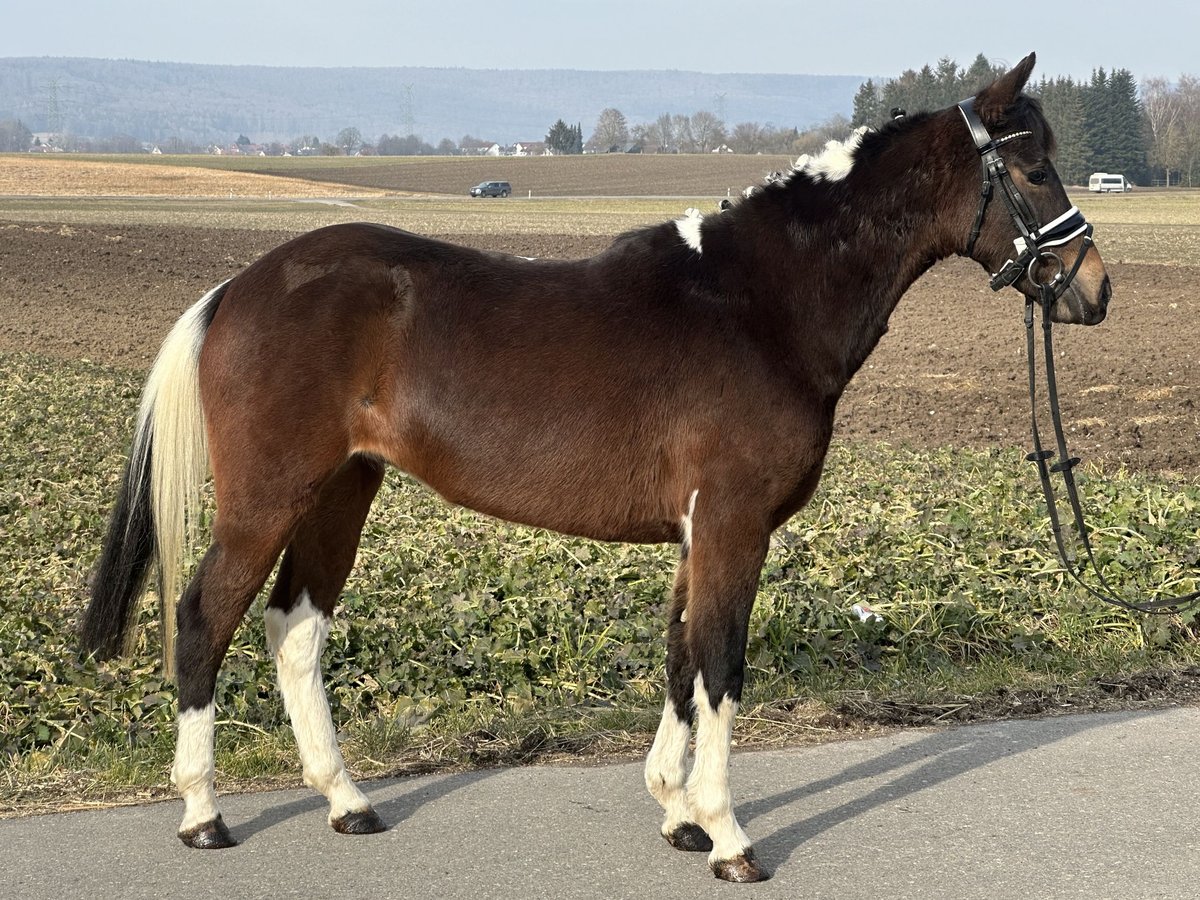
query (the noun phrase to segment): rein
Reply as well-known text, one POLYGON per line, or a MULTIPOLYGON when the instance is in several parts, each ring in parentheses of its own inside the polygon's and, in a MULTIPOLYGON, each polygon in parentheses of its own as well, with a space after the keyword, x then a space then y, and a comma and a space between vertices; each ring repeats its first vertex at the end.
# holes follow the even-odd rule
POLYGON ((1151 614, 1171 614, 1200 605, 1200 590, 1178 596, 1162 596, 1139 603, 1119 598, 1102 574, 1093 551, 1073 471, 1081 460, 1069 454, 1061 421, 1053 353, 1051 309, 1075 277, 1092 242, 1093 229, 1076 206, 1042 227, 1018 190, 997 150, 1008 141, 1032 135, 1029 131, 1016 132, 993 140, 974 111, 972 98, 958 104, 981 158, 984 177, 979 207, 968 242, 967 255, 973 251, 988 203, 998 188, 1020 236, 1013 241, 1017 257, 1008 260, 988 283, 994 292, 1015 284, 1024 273, 1038 289, 1038 299, 1027 297, 1024 315, 1031 415, 1031 431, 1034 448, 1025 458, 1037 465, 1059 559, 1068 574, 1093 597, 1126 610, 1151 614), (1059 462, 1050 465, 1056 450, 1043 448, 1038 424, 1033 312, 1035 302, 1041 306, 1046 386, 1059 462), (1067 550, 1056 494, 1050 474, 1061 474, 1076 531, 1087 561, 1099 581, 1100 589, 1092 587, 1082 578, 1087 567, 1067 550), (1069 272, 1054 249, 1082 235, 1082 245, 1069 272), (1049 281, 1040 281, 1034 272, 1041 263, 1057 263, 1057 271, 1049 281))

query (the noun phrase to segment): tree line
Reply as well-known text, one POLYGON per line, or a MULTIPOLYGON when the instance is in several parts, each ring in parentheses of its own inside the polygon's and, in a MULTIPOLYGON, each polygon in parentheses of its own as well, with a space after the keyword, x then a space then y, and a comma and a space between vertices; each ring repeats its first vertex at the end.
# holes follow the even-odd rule
MULTIPOLYGON (((1200 80, 1184 74, 1174 85, 1162 78, 1149 78, 1139 87, 1129 70, 1096 68, 1088 80, 1077 81, 1070 77, 1044 77, 1026 90, 1039 99, 1058 142, 1057 169, 1065 184, 1086 184, 1090 173, 1102 171, 1124 174, 1136 184, 1199 184, 1200 176, 1200 80)), ((948 57, 877 84, 868 79, 855 95, 851 124, 878 127, 899 108, 911 112, 944 108, 972 95, 1007 69, 992 64, 981 54, 964 70, 948 57)))
POLYGON ((802 131, 794 126, 778 127, 769 123, 741 122, 731 126, 710 110, 702 109, 690 114, 663 113, 651 121, 631 124, 617 107, 608 107, 600 113, 589 139, 583 142, 581 126, 575 126, 570 150, 561 150, 554 139, 567 127, 561 118, 553 125, 545 141, 554 152, 596 152, 700 153, 723 152, 758 154, 798 155, 819 149, 827 140, 845 138, 850 130, 849 120, 840 114, 802 131))
MULTIPOLYGON (((1150 77, 1139 86, 1128 69, 1098 69, 1086 80, 1045 76, 1027 89, 1040 100, 1058 141, 1057 171, 1067 184, 1084 184, 1093 171, 1123 173, 1135 183, 1200 186, 1200 79, 1186 74, 1174 82, 1150 77)), ((731 125, 707 108, 688 114, 663 113, 652 121, 631 123, 617 107, 608 107, 600 113, 587 141, 581 122, 570 126, 562 117, 551 125, 543 141, 550 152, 561 154, 625 151, 684 153, 728 152, 800 155, 819 151, 827 141, 844 139, 853 127, 883 125, 897 108, 910 112, 943 108, 975 93, 1006 70, 980 54, 964 69, 949 57, 880 82, 866 80, 854 95, 852 117, 836 116, 805 130, 746 121, 731 125)), ((466 134, 458 142, 446 137, 434 146, 417 135, 382 134, 373 142, 349 126, 327 140, 310 133, 285 143, 254 144, 242 134, 233 146, 243 152, 337 155, 450 155, 482 152, 492 143, 466 134)), ((54 139, 56 149, 90 152, 145 153, 150 145, 128 134, 96 139, 57 134, 54 139)), ((37 149, 40 140, 19 120, 0 120, 0 153, 37 149)), ((170 138, 156 145, 168 153, 203 153, 213 148, 170 138)))

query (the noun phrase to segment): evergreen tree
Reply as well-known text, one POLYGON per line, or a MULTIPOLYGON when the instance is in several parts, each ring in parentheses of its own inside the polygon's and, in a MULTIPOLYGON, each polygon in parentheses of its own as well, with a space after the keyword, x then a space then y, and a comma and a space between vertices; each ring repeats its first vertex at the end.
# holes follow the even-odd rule
POLYGON ((852 126, 857 127, 864 125, 878 127, 884 120, 884 112, 878 90, 872 79, 867 79, 859 88, 855 95, 853 103, 852 126))
POLYGON ((568 154, 573 151, 574 141, 574 130, 560 117, 551 127, 545 139, 546 146, 555 154, 568 154))
POLYGON ((1084 124, 1085 118, 1082 88, 1069 77, 1050 80, 1044 78, 1031 93, 1035 93, 1041 101, 1044 113, 1054 133, 1058 147, 1058 154, 1055 164, 1064 185, 1085 185, 1091 171, 1086 156, 1087 143, 1084 124))
POLYGON ((1147 161, 1147 145, 1144 113, 1138 97, 1137 85, 1128 69, 1117 69, 1109 75, 1107 90, 1111 133, 1110 147, 1112 171, 1124 174, 1136 182, 1145 184, 1149 176, 1147 161))
POLYGON ((961 78, 960 86, 962 90, 963 97, 972 96, 1004 73, 1002 68, 994 67, 984 55, 980 52, 961 78))
POLYGON ((961 77, 955 61, 948 57, 942 57, 938 61, 934 74, 936 86, 936 107, 940 108, 956 103, 963 98, 961 94, 961 77))

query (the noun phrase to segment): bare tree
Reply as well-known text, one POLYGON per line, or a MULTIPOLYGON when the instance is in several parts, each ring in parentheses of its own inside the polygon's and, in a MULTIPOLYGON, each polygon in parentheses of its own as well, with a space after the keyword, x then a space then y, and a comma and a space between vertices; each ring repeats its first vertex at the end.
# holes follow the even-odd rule
POLYGON ((336 139, 336 145, 341 148, 347 156, 352 156, 355 152, 359 150, 363 143, 362 136, 359 130, 355 127, 342 128, 336 139))
POLYGON ((614 108, 606 108, 600 113, 591 142, 598 151, 605 151, 615 148, 623 150, 629 141, 629 129, 624 115, 618 110, 614 108))
POLYGON ((725 141, 724 123, 712 112, 705 110, 701 110, 692 115, 690 121, 692 134, 697 148, 700 152, 709 152, 715 149, 725 141))
POLYGON ((674 122, 672 116, 668 113, 664 113, 657 118, 656 123, 659 139, 659 149, 666 151, 673 151, 678 149, 674 128, 674 122))
POLYGON ((1180 97, 1181 115, 1180 167, 1189 187, 1195 187, 1200 180, 1200 79, 1191 75, 1182 75, 1176 87, 1180 97))
POLYGON ((1182 105, 1179 93, 1174 90, 1164 77, 1146 79, 1141 86, 1141 101, 1151 136, 1150 156, 1151 162, 1164 168, 1167 186, 1171 184, 1171 169, 1180 169, 1183 132, 1181 119, 1182 105))
POLYGON ((696 142, 692 130, 691 117, 681 114, 677 114, 672 117, 672 131, 677 149, 681 152, 687 153, 694 152, 696 148, 696 142))
POLYGON ((644 151, 657 150, 664 144, 658 122, 644 123, 635 124, 630 130, 630 137, 633 143, 640 146, 644 151))
POLYGON ((735 152, 747 154, 761 153, 765 150, 768 142, 766 129, 757 122, 743 122, 737 124, 729 136, 730 145, 735 152))

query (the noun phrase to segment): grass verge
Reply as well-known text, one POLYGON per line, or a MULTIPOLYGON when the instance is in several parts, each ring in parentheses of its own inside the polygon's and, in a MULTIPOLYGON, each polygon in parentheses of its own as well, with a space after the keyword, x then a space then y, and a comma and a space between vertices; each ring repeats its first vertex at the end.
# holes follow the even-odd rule
MULTIPOLYGON (((1141 619, 1095 603, 1067 583, 1052 554, 1032 468, 1020 467, 1018 451, 916 451, 879 445, 834 445, 821 489, 811 506, 776 534, 760 586, 747 653, 750 685, 737 735, 743 746, 795 743, 902 723, 932 723, 1194 696, 1200 683, 1193 616, 1141 619), (862 622, 850 607, 867 603, 880 617, 862 622)), ((592 543, 501 523, 450 506, 394 472, 377 501, 324 658, 332 707, 352 769, 363 776, 560 758, 591 759, 640 753, 651 739, 662 697, 663 613, 675 560, 675 548, 592 543)), ((8 427, 0 444, 0 815, 165 795, 172 745, 173 691, 158 674, 155 604, 145 603, 135 657, 102 667, 77 657, 75 629, 123 458, 142 376, 86 363, 9 354, 0 396, 8 427)), ((1092 470, 1083 479, 1107 576, 1128 594, 1145 585, 1191 591, 1200 554, 1200 489, 1195 484, 1092 470)), ((220 782, 225 788, 297 782, 296 756, 264 644, 260 600, 235 639, 218 684, 220 782)))

